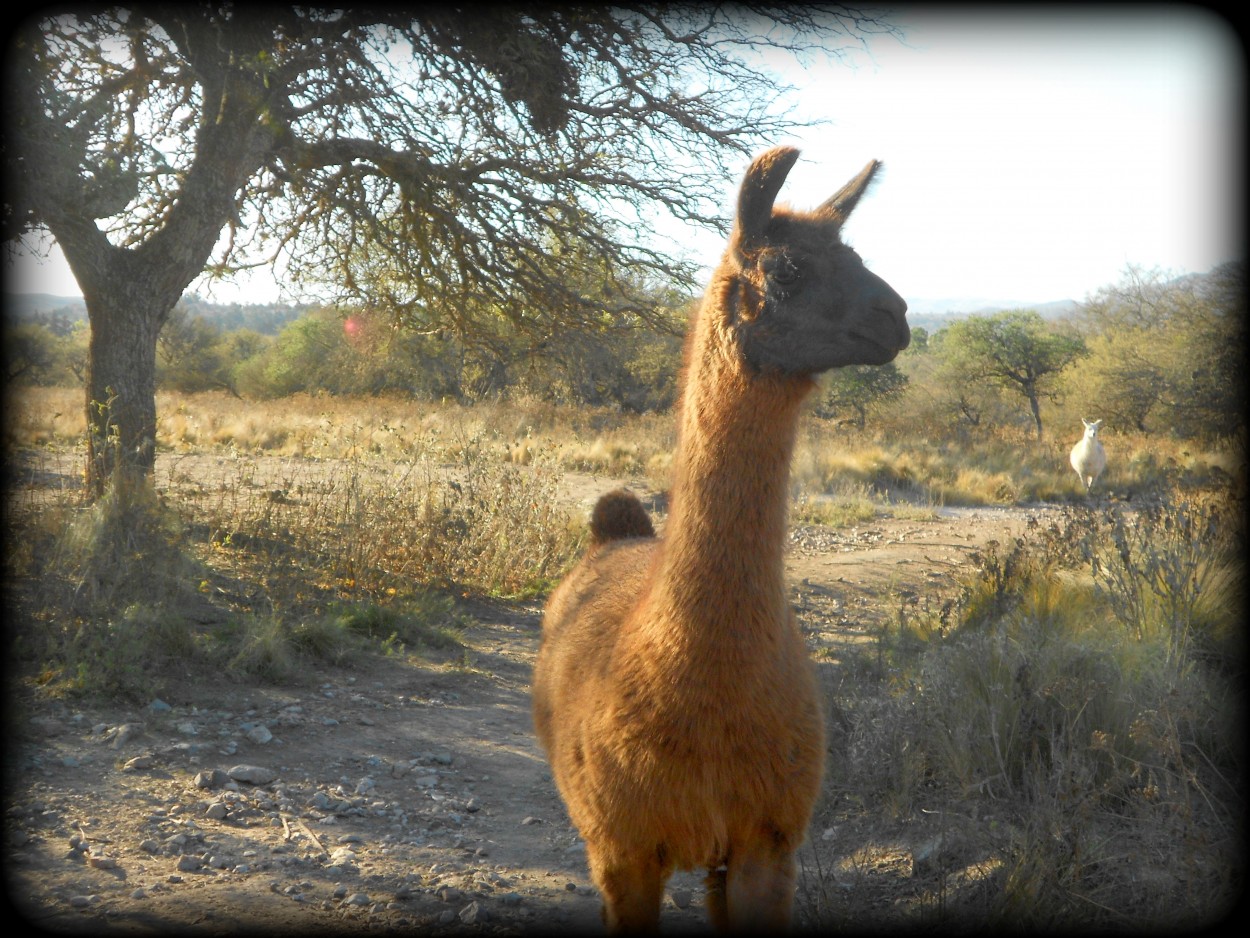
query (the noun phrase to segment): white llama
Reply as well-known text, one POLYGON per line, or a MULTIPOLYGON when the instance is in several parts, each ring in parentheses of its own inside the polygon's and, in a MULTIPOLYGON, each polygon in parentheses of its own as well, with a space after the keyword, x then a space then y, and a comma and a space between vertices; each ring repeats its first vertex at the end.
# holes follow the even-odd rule
POLYGON ((1106 454, 1103 446, 1097 437, 1103 423, 1102 419, 1091 422, 1081 418, 1085 428, 1083 438, 1075 444, 1070 453, 1070 463, 1084 485, 1088 495, 1093 484, 1106 467, 1106 454))

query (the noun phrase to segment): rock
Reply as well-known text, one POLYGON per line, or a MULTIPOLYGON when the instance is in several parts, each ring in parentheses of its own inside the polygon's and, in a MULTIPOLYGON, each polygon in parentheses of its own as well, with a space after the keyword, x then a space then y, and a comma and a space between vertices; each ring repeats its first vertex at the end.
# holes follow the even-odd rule
POLYGON ((248 739, 254 743, 262 745, 268 743, 273 740, 273 735, 267 727, 262 724, 258 724, 247 731, 246 735, 248 739))
POLYGON ((277 774, 274 770, 264 767, 246 764, 242 764, 231 767, 228 771, 228 775, 234 780, 255 785, 262 785, 267 784, 277 778, 277 774))
POLYGON ((477 901, 473 901, 459 912, 458 917, 461 922, 466 925, 472 925, 481 922, 485 922, 489 920, 489 915, 485 907, 481 906, 477 901))
POLYGON ((136 771, 150 769, 154 764, 154 758, 150 755, 141 755, 129 759, 123 766, 123 771, 136 771))
POLYGON ((228 810, 226 805, 219 802, 209 804, 204 813, 206 817, 215 820, 224 820, 228 815, 228 810))
POLYGON ((230 776, 225 772, 219 769, 199 771, 194 778, 194 783, 197 788, 214 789, 221 788, 230 780, 230 776))
POLYGON ((685 909, 690 905, 691 897, 690 891, 685 889, 673 889, 670 894, 670 898, 674 906, 680 909, 685 909))
POLYGON ((169 712, 172 708, 169 704, 158 698, 155 698, 146 708, 149 712, 156 713, 160 713, 169 712))
POLYGON ((126 743, 142 733, 144 728, 144 724, 136 722, 128 722, 117 727, 108 734, 111 739, 110 746, 114 749, 119 749, 126 743))

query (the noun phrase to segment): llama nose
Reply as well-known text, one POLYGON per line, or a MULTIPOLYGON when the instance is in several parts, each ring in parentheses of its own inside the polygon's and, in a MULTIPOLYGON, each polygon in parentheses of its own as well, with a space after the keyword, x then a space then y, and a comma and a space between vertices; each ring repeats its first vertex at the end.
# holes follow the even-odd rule
POLYGON ((890 285, 878 277, 878 284, 877 294, 874 298, 874 307, 886 315, 896 326, 896 334, 895 347, 900 351, 907 348, 910 343, 910 329, 906 319, 908 304, 890 285))
POLYGON ((901 351, 909 347, 911 335, 909 326, 904 315, 899 318, 899 340, 896 347, 901 351))

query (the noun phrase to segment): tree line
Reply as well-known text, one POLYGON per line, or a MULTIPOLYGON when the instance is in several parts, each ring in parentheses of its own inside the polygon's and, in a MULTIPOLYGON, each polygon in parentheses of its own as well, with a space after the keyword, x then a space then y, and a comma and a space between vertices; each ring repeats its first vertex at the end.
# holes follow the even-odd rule
MULTIPOLYGON (((1097 291, 1070 317, 1055 321, 1025 309, 962 317, 931 333, 915 328, 912 345, 894 364, 838 369, 824 379, 811 407, 820 416, 864 428, 886 407, 910 408, 926 420, 958 431, 1015 424, 1043 438, 1043 405, 1071 401, 1122 430, 1200 438, 1226 437, 1241 429, 1245 317, 1243 264, 1227 264, 1203 276, 1168 278, 1161 272, 1129 267, 1120 281, 1097 291)), ((299 393, 342 395, 402 394, 424 401, 475 401, 523 396, 577 406, 607 406, 630 412, 664 411, 674 404, 684 328, 694 300, 656 293, 652 315, 569 330, 547 343, 533 343, 500 328, 489 340, 468 341, 450 331, 417 330, 397 323, 389 313, 363 307, 312 306, 269 336, 247 326, 228 328, 196 302, 176 305, 157 340, 157 386, 184 392, 222 389, 246 399, 263 400, 299 393)), ((51 319, 7 326, 5 375, 11 384, 63 384, 81 382, 87 354, 85 323, 72 328, 51 319)))

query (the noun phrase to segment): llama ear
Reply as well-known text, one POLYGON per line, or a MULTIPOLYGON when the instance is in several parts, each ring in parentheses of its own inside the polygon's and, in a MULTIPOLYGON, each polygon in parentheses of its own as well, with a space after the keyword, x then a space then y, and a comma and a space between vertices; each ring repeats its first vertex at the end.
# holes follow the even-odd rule
POLYGON ((840 224, 846 221, 882 165, 880 161, 871 160, 858 175, 848 182, 829 199, 815 210, 816 215, 840 224))
POLYGON ((746 172, 739 193, 734 238, 735 245, 739 251, 756 245, 765 237, 776 197, 799 155, 799 150, 792 147, 776 147, 762 154, 753 161, 746 172))

